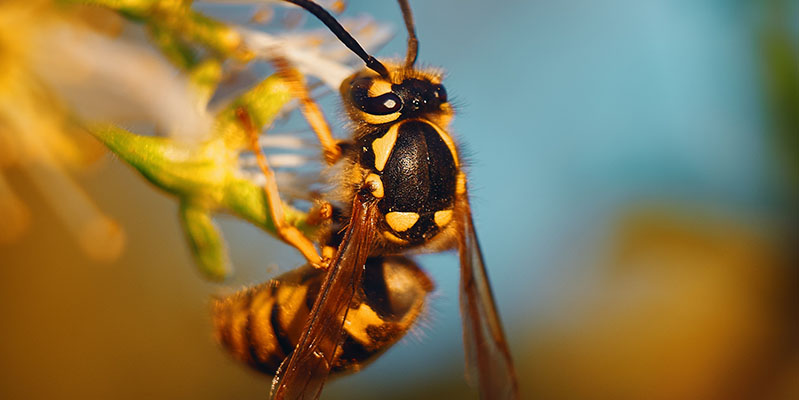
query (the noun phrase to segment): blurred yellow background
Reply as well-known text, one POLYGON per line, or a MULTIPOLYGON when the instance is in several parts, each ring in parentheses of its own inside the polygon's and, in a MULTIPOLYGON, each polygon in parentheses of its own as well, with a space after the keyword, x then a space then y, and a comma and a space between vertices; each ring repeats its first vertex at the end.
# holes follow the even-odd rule
MULTIPOLYGON (((474 158, 471 169, 477 224, 525 399, 660 400, 799 399, 799 271, 797 267, 799 84, 799 1, 673 2, 647 6, 635 1, 503 2, 453 1, 413 2, 421 44, 420 59, 449 69, 448 87, 464 104, 454 126, 474 158)), ((87 168, 66 168, 95 205, 119 224, 126 244, 115 261, 103 262, 88 256, 24 167, 0 164, 3 180, 30 211, 25 234, 0 244, 0 399, 267 398, 270 380, 236 364, 213 340, 207 299, 218 291, 263 281, 302 262, 296 253, 263 232, 232 217, 219 217, 236 271, 232 281, 217 285, 203 280, 193 264, 177 218, 177 204, 115 158, 107 155, 87 168)), ((328 383, 323 399, 477 398, 464 381, 457 302, 457 265, 452 254, 420 258, 439 285, 424 325, 363 372, 328 383)), ((395 2, 353 2, 346 13, 367 12, 401 27, 395 2)), ((402 54, 404 45, 401 35, 379 54, 402 54)))

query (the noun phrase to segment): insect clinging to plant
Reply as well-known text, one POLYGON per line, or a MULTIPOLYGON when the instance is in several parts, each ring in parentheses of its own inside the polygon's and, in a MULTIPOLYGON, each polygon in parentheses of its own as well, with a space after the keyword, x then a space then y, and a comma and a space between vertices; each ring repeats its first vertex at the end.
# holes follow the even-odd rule
MULTIPOLYGON (((351 137, 336 141, 318 107, 312 101, 300 75, 284 60, 275 60, 278 70, 300 100, 301 108, 320 141, 325 162, 339 171, 332 185, 336 188, 326 195, 328 233, 313 241, 282 221, 280 196, 266 158, 261 154, 258 162, 267 176, 266 194, 280 237, 300 250, 310 264, 301 271, 217 302, 217 332, 223 343, 240 359, 275 375, 272 394, 275 399, 317 398, 330 372, 360 368, 362 362, 390 347, 414 323, 424 299, 433 286, 428 277, 402 254, 457 249, 460 262, 460 298, 467 362, 483 399, 513 399, 518 397, 516 375, 494 299, 473 222, 468 195, 468 183, 459 149, 448 128, 454 113, 442 81, 441 73, 415 67, 419 45, 408 0, 398 0, 408 34, 407 54, 402 62, 382 62, 366 52, 332 15, 311 0, 285 0, 306 9, 324 23, 337 38, 364 61, 366 67, 341 82, 340 95, 351 126, 351 137)), ((248 125, 246 113, 241 115, 242 124, 248 125)))

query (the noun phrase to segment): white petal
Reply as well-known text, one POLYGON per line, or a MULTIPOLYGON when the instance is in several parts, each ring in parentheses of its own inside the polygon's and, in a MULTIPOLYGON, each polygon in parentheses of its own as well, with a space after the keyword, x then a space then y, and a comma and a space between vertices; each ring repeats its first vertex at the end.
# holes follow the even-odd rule
POLYGON ((259 138, 259 145, 263 147, 287 149, 296 149, 296 150, 312 148, 317 145, 318 142, 305 138, 296 136, 299 134, 276 134, 270 133, 259 138))
POLYGON ((328 58, 317 49, 309 46, 305 47, 288 43, 280 38, 266 33, 240 27, 236 28, 242 36, 245 45, 259 57, 265 59, 273 59, 277 57, 284 57, 298 69, 302 74, 314 76, 332 88, 337 88, 344 79, 355 72, 354 69, 344 64, 328 58))
POLYGON ((196 141, 202 140, 210 131, 212 119, 186 77, 164 59, 155 49, 132 40, 120 38, 113 39, 77 25, 65 23, 55 23, 42 27, 35 41, 37 50, 33 55, 32 66, 37 75, 65 100, 78 115, 85 119, 117 122, 144 121, 155 121, 158 129, 185 140, 196 141))

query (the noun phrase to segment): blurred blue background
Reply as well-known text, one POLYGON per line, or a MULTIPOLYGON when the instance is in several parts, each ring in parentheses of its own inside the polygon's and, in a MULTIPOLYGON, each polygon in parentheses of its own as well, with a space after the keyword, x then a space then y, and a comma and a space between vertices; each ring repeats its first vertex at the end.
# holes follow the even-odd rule
MULTIPOLYGON (((796 246, 790 225, 796 214, 796 187, 789 169, 798 149, 786 148, 780 132, 797 133, 774 112, 768 40, 775 31, 796 48, 799 41, 799 1, 491 1, 441 0, 412 2, 420 44, 419 62, 447 70, 446 89, 459 106, 453 128, 469 155, 473 211, 495 294, 519 372, 524 398, 572 399, 681 399, 796 398, 799 366, 796 339, 796 275, 782 243, 796 246)), ((205 301, 218 287, 200 280, 181 237, 173 200, 155 192, 123 164, 116 162, 83 178, 92 195, 128 232, 128 249, 117 266, 94 266, 64 240, 58 227, 41 228, 20 245, 1 248, 5 278, 0 285, 6 316, 20 302, 29 304, 31 314, 16 316, 3 347, 26 346, 35 354, 4 359, 11 373, 0 378, 2 398, 63 397, 50 390, 88 398, 265 398, 271 382, 233 363, 212 341, 205 301), (69 259, 67 271, 53 254, 69 259), (41 367, 61 377, 48 380, 41 367), (69 313, 84 315, 78 325, 69 313), (33 249, 55 248, 51 255, 33 249), (58 336, 45 332, 58 325, 58 336)), ((454 254, 436 254, 418 259, 438 284, 425 323, 362 373, 330 382, 323 398, 395 398, 476 397, 464 382, 457 286, 458 266, 454 254)), ((237 271, 232 286, 260 281, 302 263, 297 253, 243 222, 230 218, 221 220, 237 271)), ((404 55, 405 39, 398 7, 393 1, 351 1, 345 14, 367 13, 398 28, 396 38, 377 53, 378 57, 404 55)), ((34 218, 48 219, 45 210, 34 218)))

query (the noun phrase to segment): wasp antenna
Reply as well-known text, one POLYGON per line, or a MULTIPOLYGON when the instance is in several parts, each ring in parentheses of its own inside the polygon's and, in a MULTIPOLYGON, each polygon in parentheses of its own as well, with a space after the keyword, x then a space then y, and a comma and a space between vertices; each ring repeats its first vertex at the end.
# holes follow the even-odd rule
POLYGON ((343 44, 361 58, 365 63, 367 67, 373 70, 385 78, 389 77, 388 69, 374 57, 368 54, 356 40, 352 35, 348 33, 334 17, 321 6, 309 0, 283 0, 301 7, 308 11, 315 16, 329 28, 343 44))
POLYGON ((417 58, 418 50, 418 40, 416 35, 412 13, 409 5, 408 0, 398 0, 401 9, 408 34, 408 41, 406 58, 404 67, 409 68, 413 66, 417 58))

